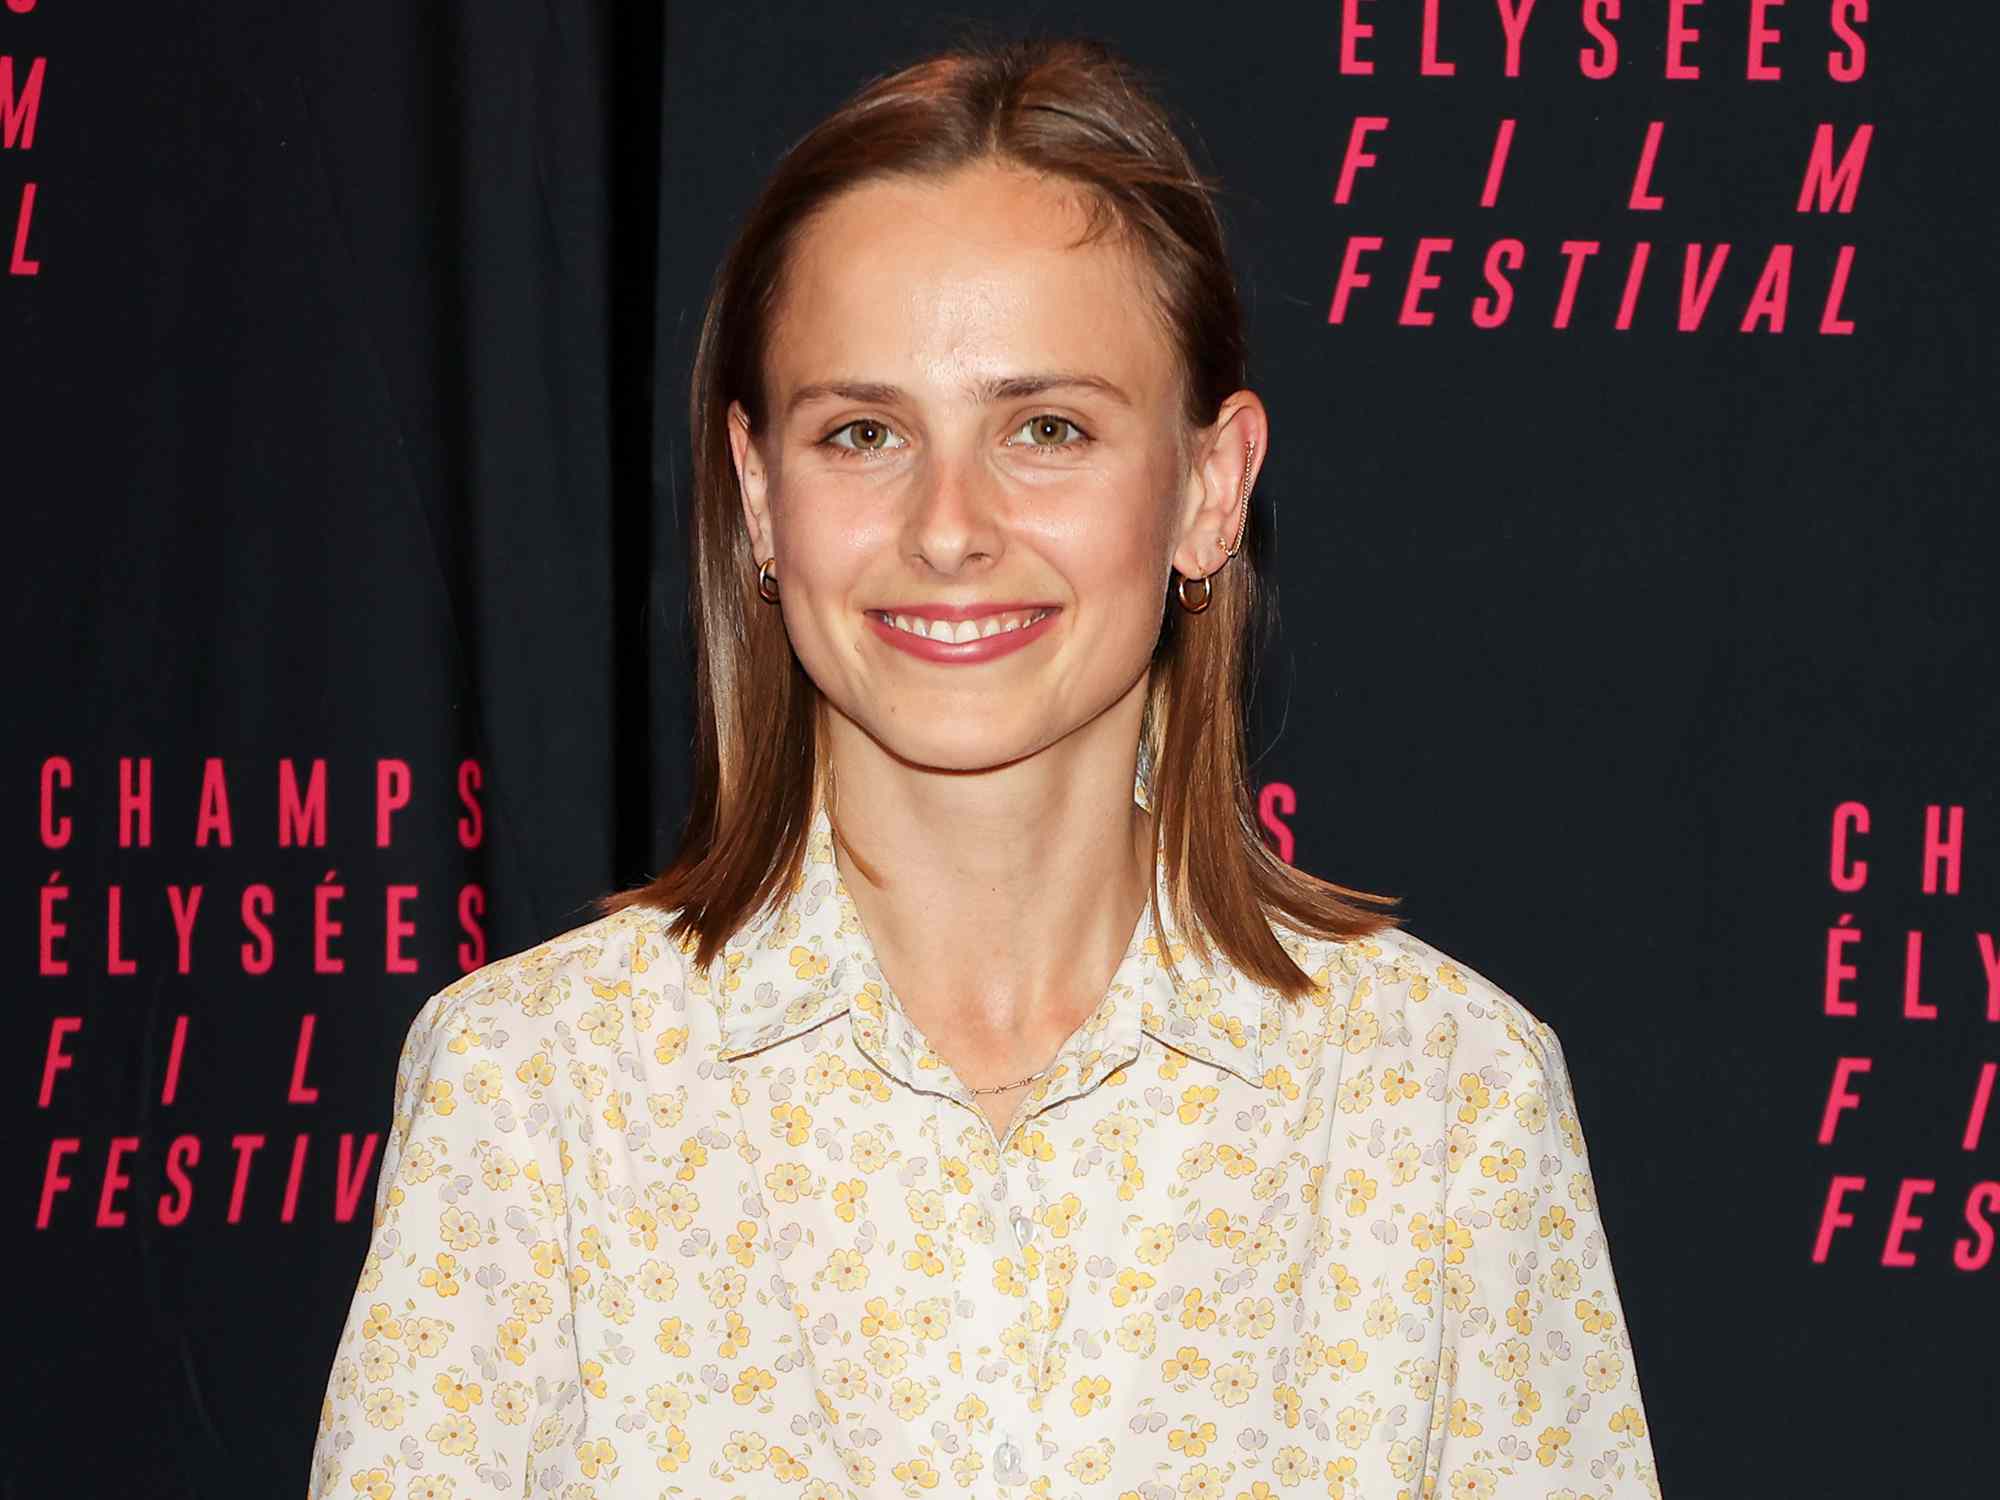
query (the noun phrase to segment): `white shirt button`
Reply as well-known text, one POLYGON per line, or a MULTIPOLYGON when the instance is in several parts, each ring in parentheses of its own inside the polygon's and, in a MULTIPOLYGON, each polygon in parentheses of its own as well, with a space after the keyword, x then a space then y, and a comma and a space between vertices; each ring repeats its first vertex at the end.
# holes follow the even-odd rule
POLYGON ((1002 1441, 994 1451, 993 1458, 994 1480, 997 1484, 1010 1486, 1024 1484, 1027 1480, 1022 1468, 1022 1451, 1013 1441, 1002 1441))

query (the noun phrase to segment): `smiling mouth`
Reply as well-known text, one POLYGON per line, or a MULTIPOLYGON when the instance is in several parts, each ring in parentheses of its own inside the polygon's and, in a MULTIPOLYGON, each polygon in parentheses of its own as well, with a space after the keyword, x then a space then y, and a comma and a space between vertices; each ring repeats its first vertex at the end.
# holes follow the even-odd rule
POLYGON ((935 619, 912 614, 869 611, 872 617, 895 629, 919 637, 943 643, 959 644, 1019 630, 1035 623, 1053 613, 1050 607, 990 614, 974 619, 935 619))

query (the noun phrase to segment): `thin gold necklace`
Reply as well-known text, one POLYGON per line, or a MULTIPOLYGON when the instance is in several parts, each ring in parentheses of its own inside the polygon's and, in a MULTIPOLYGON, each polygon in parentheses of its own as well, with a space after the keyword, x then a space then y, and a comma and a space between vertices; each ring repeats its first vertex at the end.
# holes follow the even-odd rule
POLYGON ((1035 1073, 1011 1083, 984 1088, 969 1088, 968 1093, 975 1097, 991 1096, 1013 1091, 1030 1085, 1040 1080, 1052 1070, 1057 1060, 1053 1059, 1044 1068, 1035 1073))

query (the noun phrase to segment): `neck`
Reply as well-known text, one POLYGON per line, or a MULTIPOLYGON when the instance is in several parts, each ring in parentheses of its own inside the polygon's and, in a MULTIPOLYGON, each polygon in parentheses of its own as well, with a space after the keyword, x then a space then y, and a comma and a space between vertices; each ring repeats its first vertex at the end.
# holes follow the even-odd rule
POLYGON ((1140 699, 1136 695, 1059 743, 1004 766, 977 772, 929 771, 895 759, 851 722, 830 714, 828 740, 835 787, 836 859, 890 987, 909 1016, 968 1086, 1008 1083, 1042 1068, 1080 1022, 1097 1006, 1129 943, 1155 877, 1151 817, 1132 799, 1140 699))

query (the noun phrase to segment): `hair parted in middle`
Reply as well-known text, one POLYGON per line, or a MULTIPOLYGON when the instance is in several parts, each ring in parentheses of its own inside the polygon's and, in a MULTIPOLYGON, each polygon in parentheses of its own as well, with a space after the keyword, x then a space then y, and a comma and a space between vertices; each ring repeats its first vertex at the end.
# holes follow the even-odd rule
MULTIPOLYGON (((842 192, 885 178, 939 178, 981 164, 1023 169, 1075 184, 1089 213, 1081 244, 1121 235, 1151 276, 1134 294, 1148 297, 1178 359, 1183 451, 1247 379, 1245 323, 1214 194, 1153 93, 1132 66, 1091 38, 962 44, 871 82, 793 145, 776 165, 717 270, 698 342, 689 402, 695 493, 690 511, 690 610, 695 658, 695 785, 675 860, 651 884, 599 898, 601 914, 642 903, 672 914, 671 930, 706 968, 740 927, 798 885, 815 808, 829 789, 820 696, 791 648, 780 611, 761 603, 726 426, 732 400, 762 432, 769 412, 764 359, 790 256, 812 218, 842 192)), ((1251 667, 1267 614, 1256 529, 1238 557, 1211 578, 1212 606, 1190 619, 1164 595, 1139 747, 1175 926, 1201 961, 1215 948, 1249 978, 1296 998, 1314 987, 1271 925, 1321 937, 1351 939, 1395 925, 1398 899, 1324 882, 1282 861, 1263 840, 1252 799, 1245 748, 1251 667)))

